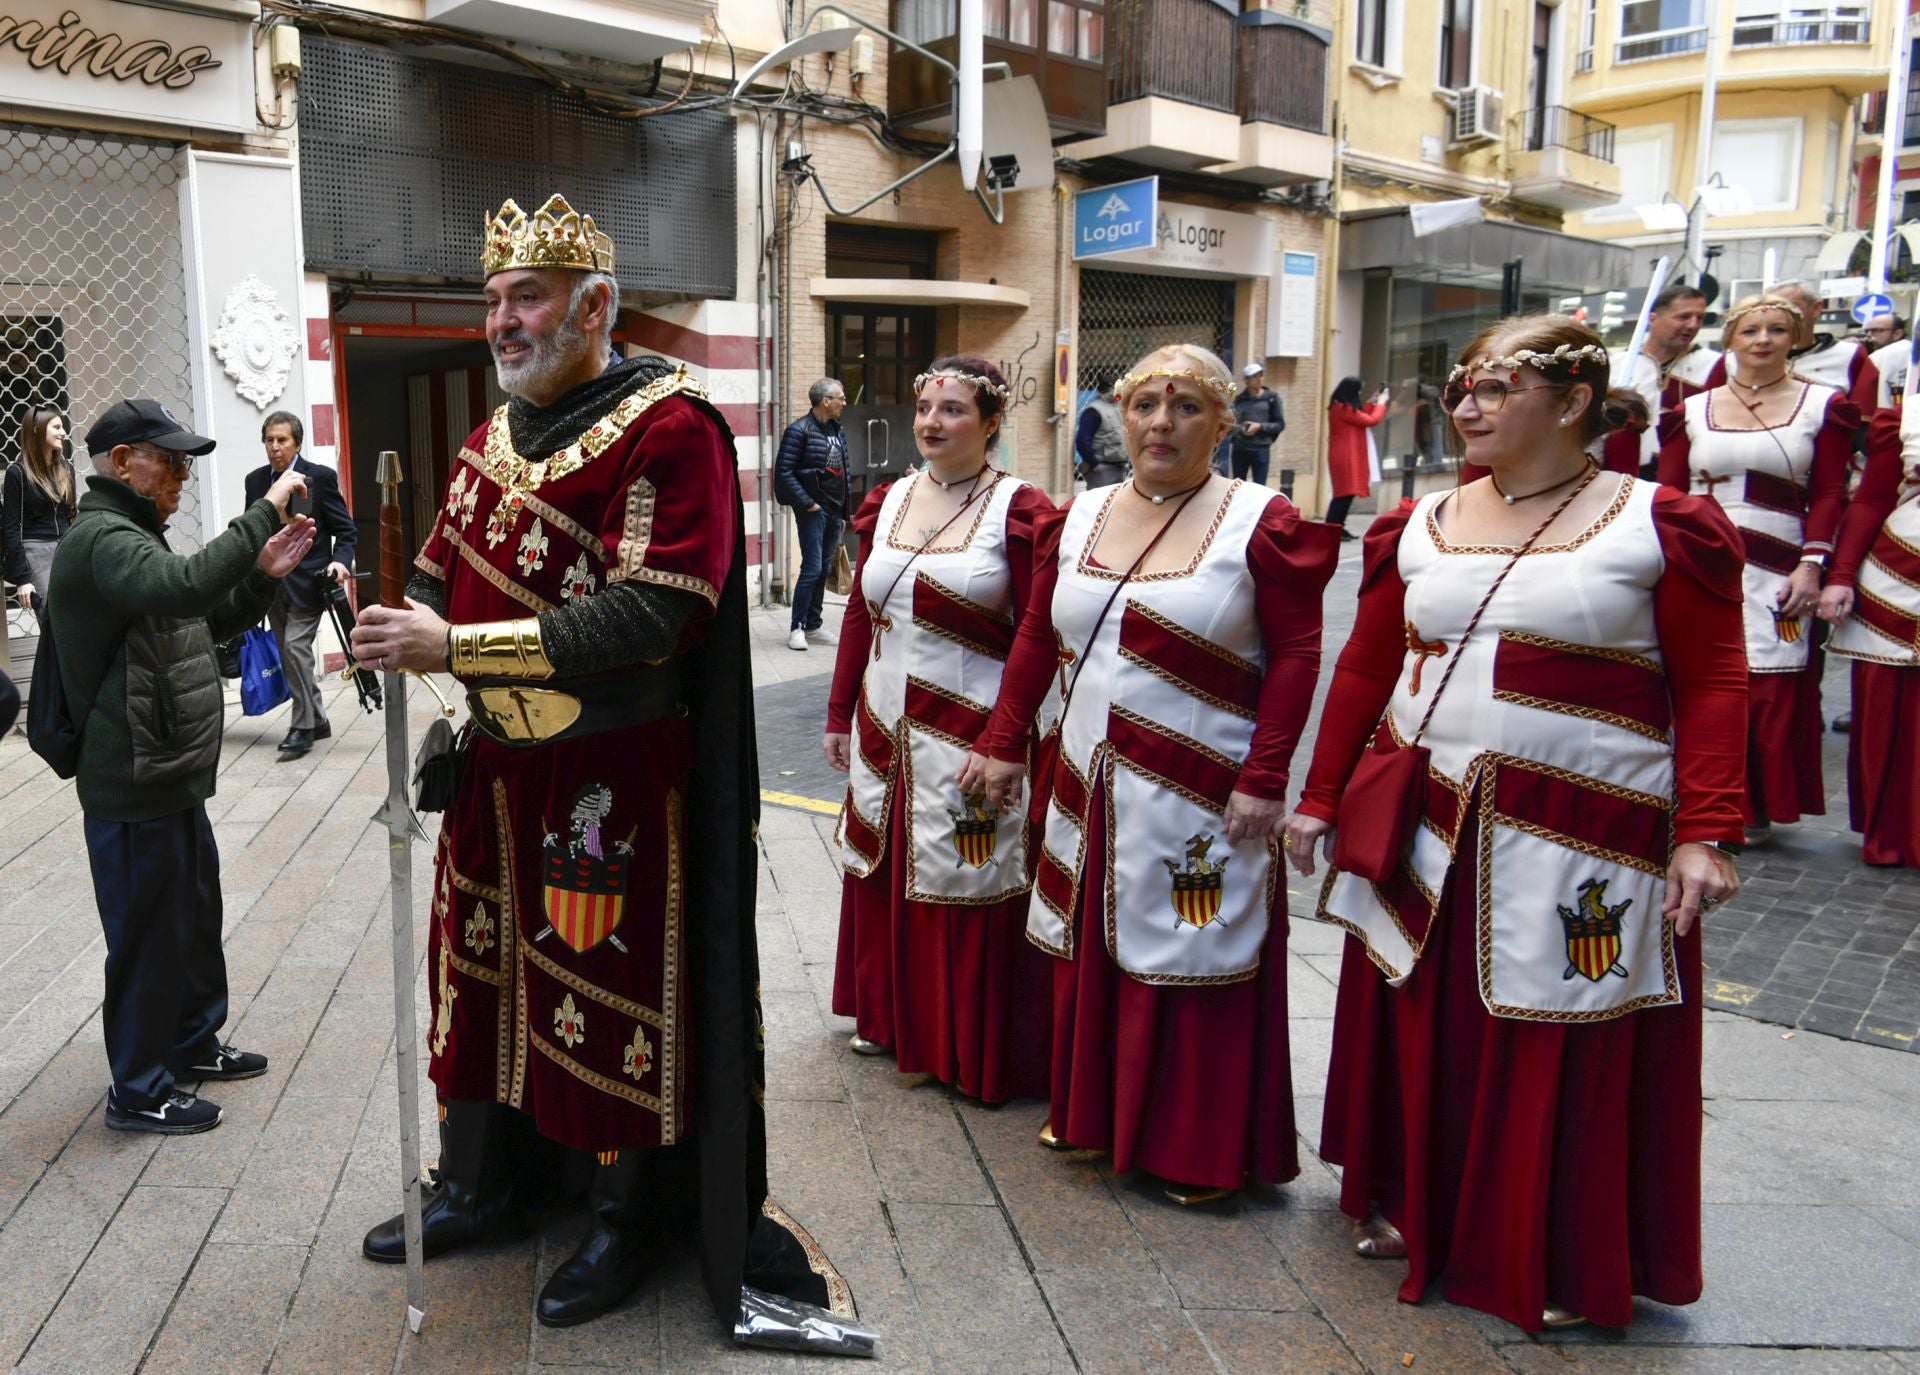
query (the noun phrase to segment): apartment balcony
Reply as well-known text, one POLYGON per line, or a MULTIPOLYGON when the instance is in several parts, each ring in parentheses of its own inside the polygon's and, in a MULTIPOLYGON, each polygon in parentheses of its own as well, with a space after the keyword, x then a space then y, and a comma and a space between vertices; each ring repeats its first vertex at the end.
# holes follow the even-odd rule
POLYGON ((1743 48, 1842 44, 1865 45, 1872 41, 1866 9, 1862 8, 1847 14, 1833 13, 1818 18, 1799 18, 1800 11, 1792 11, 1794 18, 1785 13, 1735 19, 1732 32, 1732 46, 1736 51, 1743 48))
POLYGON ((588 53, 614 61, 636 64, 648 63, 701 43, 704 23, 715 14, 717 0, 426 0, 423 17, 427 22, 503 40, 536 45, 565 52, 588 53))
POLYGON ((1510 121, 1516 139, 1512 175, 1514 199, 1567 211, 1586 210, 1617 203, 1621 188, 1621 173, 1614 161, 1614 126, 1562 106, 1535 107, 1510 121))
MULTIPOLYGON (((1102 0, 984 0, 984 61, 1008 63, 1014 76, 1031 76, 1037 82, 1054 139, 1103 132, 1107 101, 1106 62, 1106 9, 1102 0)), ((895 46, 889 53, 888 104, 896 120, 902 124, 951 126, 951 82, 947 71, 914 51, 895 46)), ((957 60, 957 8, 952 0, 892 0, 890 28, 951 63, 957 60)))
POLYGON ((1202 171, 1268 187, 1324 179, 1332 175, 1333 141, 1327 131, 1329 31, 1267 10, 1240 14, 1230 0, 1113 0, 1110 11, 1107 125, 1104 136, 1069 144, 1063 151, 1082 160, 1113 156, 1171 170, 1202 171))

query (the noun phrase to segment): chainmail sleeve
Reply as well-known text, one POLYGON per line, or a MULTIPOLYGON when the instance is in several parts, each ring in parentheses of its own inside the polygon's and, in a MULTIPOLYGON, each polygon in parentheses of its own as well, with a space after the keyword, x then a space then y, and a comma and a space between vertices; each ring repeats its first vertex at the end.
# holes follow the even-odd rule
POLYGON ((707 603, 699 594, 650 584, 626 582, 538 616, 542 645, 558 676, 563 678, 596 673, 634 664, 662 661, 677 651, 684 626, 696 611, 706 609, 707 603))
POLYGON ((418 605, 427 608, 444 617, 445 591, 443 580, 417 570, 410 575, 405 588, 406 597, 418 605))

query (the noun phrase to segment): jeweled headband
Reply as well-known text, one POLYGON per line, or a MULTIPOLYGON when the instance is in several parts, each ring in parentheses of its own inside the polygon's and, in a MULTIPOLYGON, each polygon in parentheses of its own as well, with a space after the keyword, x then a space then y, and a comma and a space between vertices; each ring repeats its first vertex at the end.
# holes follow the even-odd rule
POLYGON ((1508 370, 1510 381, 1518 381, 1518 370, 1524 366, 1532 366, 1543 370, 1550 367, 1565 367, 1573 375, 1578 375, 1582 362, 1591 361, 1605 364, 1609 358, 1607 350, 1600 345, 1578 345, 1562 344, 1549 353, 1528 349, 1519 350, 1510 355, 1498 356, 1488 355, 1472 362, 1457 364, 1447 379, 1450 385, 1483 368, 1492 371, 1508 370))
POLYGON ((1786 299, 1769 295, 1729 313, 1722 325, 1722 338, 1729 338, 1737 323, 1747 315, 1762 311, 1778 311, 1790 315, 1796 323, 1796 335, 1800 325, 1804 323, 1804 314, 1799 307, 1786 299))
POLYGON ((918 374, 913 383, 913 391, 916 398, 927 383, 933 381, 943 384, 950 379, 966 383, 974 388, 976 395, 993 395, 1004 407, 1010 399, 1010 392, 1007 386, 984 375, 956 369, 939 369, 918 374))
POLYGON ((1188 379, 1210 392, 1219 404, 1230 407, 1236 394, 1232 382, 1188 368, 1177 369, 1162 367, 1139 372, 1129 373, 1121 377, 1114 387, 1116 397, 1127 398, 1144 383, 1155 378, 1169 379, 1168 391, 1172 390, 1172 379, 1188 379))

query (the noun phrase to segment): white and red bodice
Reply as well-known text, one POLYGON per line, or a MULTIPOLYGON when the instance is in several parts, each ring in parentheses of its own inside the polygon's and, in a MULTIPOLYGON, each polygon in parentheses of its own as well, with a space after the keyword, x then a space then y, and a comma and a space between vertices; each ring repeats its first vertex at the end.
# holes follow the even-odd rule
POLYGON ((1834 653, 1857 659, 1903 667, 1920 665, 1920 406, 1908 405, 1900 412, 1901 477, 1896 504, 1879 531, 1856 575, 1854 612, 1836 628, 1828 646, 1834 653))

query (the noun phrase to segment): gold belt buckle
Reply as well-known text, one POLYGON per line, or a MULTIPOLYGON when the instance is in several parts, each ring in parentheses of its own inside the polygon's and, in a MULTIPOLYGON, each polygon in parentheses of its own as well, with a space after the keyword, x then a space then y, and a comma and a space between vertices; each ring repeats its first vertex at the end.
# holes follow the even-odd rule
POLYGON ((514 686, 487 686, 469 690, 468 703, 474 719, 484 732, 499 742, 517 744, 542 742, 559 735, 579 719, 583 710, 581 701, 572 695, 555 689, 514 686))

